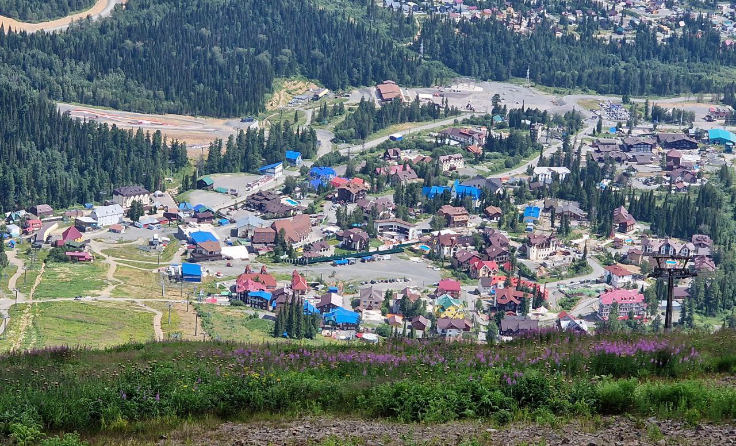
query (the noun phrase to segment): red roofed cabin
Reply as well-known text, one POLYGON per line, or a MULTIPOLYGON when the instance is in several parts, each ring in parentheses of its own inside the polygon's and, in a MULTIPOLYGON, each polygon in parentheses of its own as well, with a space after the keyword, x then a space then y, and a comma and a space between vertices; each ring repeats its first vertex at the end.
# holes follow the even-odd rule
POLYGON ((303 295, 307 292, 309 287, 305 278, 298 273, 295 269, 292 274, 291 283, 291 289, 294 294, 299 295, 303 295))
POLYGON ((90 262, 94 259, 93 258, 90 253, 86 252, 68 251, 69 252, 65 252, 65 255, 70 258, 70 260, 78 262, 90 262))
POLYGON ((72 242, 81 242, 83 237, 81 233, 76 228, 72 226, 63 232, 61 239, 56 241, 56 246, 59 247, 63 246, 67 243, 72 242))
POLYGON ((444 279, 439 281, 437 289, 435 293, 436 296, 440 296, 444 294, 447 294, 454 298, 459 298, 461 290, 461 284, 457 280, 449 279, 444 279))
POLYGON ((42 225, 42 221, 38 219, 30 219, 26 220, 26 227, 24 228, 24 232, 25 234, 29 234, 38 230, 41 229, 42 225))

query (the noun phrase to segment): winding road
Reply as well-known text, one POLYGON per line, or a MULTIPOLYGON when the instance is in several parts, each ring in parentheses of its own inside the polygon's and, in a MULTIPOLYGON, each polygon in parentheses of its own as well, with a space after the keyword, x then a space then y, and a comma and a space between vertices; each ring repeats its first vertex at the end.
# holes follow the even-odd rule
POLYGON ((88 10, 50 21, 35 23, 22 22, 5 16, 0 16, 0 23, 6 31, 9 31, 34 33, 39 31, 50 32, 54 32, 66 30, 73 22, 86 19, 88 16, 93 20, 110 16, 115 6, 119 4, 124 4, 128 0, 97 0, 93 7, 88 10))

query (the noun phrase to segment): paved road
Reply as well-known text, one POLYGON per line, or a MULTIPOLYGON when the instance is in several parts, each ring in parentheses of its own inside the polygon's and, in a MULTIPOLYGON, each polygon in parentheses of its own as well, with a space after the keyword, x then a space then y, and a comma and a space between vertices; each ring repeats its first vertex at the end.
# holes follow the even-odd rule
POLYGON ((566 286, 573 282, 577 282, 591 280, 595 280, 604 275, 604 268, 594 258, 588 257, 588 262, 592 268, 592 272, 583 276, 573 277, 575 278, 566 279, 554 282, 550 282, 546 284, 546 287, 549 292, 549 303, 552 309, 557 307, 557 301, 561 296, 562 293, 558 290, 561 284, 566 286))
POLYGON ((72 22, 86 19, 88 17, 94 20, 110 16, 115 6, 126 2, 128 0, 98 0, 93 7, 88 10, 55 20, 38 23, 31 23, 21 22, 4 16, 0 16, 0 23, 4 26, 6 30, 24 31, 31 33, 40 31, 49 32, 54 32, 66 30, 72 22))
MULTIPOLYGON (((438 121, 432 121, 432 122, 415 126, 401 133, 406 134, 423 131, 445 126, 452 125, 454 121, 473 116, 475 113, 462 113, 462 114, 454 117, 438 121)), ((359 153, 377 146, 384 142, 389 140, 389 136, 384 136, 365 142, 365 144, 358 144, 346 148, 340 149, 340 153, 345 155, 359 153)))

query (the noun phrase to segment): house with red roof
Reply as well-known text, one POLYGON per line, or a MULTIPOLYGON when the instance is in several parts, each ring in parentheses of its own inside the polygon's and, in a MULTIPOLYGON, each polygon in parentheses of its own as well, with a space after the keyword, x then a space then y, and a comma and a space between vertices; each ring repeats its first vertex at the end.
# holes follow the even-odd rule
POLYGON ((447 294, 454 298, 459 298, 461 291, 461 285, 459 281, 452 279, 444 279, 439 281, 437 289, 435 292, 435 296, 440 296, 444 294, 447 294))
POLYGON ((633 311, 635 317, 642 317, 646 315, 646 310, 647 306, 645 300, 644 295, 636 290, 618 289, 601 294, 599 298, 599 303, 598 316, 604 320, 608 320, 613 302, 617 303, 619 308, 618 312, 620 317, 624 317, 633 311))
POLYGON ((305 295, 309 287, 307 283, 306 278, 300 275, 297 270, 294 270, 292 274, 291 283, 291 289, 294 294, 299 295, 305 295))
POLYGON ((470 270, 470 277, 476 279, 484 277, 489 277, 493 275, 499 271, 499 265, 494 261, 484 261, 479 259, 475 261, 471 261, 470 270))
POLYGON ((265 265, 261 269, 259 273, 253 273, 249 264, 248 266, 247 264, 245 272, 236 278, 236 283, 233 290, 237 295, 240 300, 244 301, 248 293, 252 290, 258 291, 263 290, 271 291, 276 289, 277 283, 275 279, 272 275, 268 274, 265 265), (254 286, 253 282, 259 284, 254 286), (263 285, 263 289, 259 287, 263 285))
POLYGON ((614 264, 605 267, 604 277, 606 282, 617 288, 623 288, 626 284, 634 283, 634 274, 627 268, 620 264, 614 264))
POLYGON ((61 239, 56 241, 56 246, 59 247, 63 246, 68 243, 73 242, 82 242, 83 237, 80 231, 73 226, 71 226, 62 233, 61 239))

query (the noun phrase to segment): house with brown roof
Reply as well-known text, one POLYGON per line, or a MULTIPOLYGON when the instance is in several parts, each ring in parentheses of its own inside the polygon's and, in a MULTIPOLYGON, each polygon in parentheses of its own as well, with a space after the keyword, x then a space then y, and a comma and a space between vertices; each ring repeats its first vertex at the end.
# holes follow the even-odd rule
POLYGON ((320 301, 317 303, 316 307, 322 314, 327 313, 337 308, 342 308, 344 304, 344 300, 342 296, 336 293, 329 292, 324 294, 320 297, 320 301))
POLYGON ((362 251, 367 250, 370 240, 369 234, 364 230, 357 228, 350 228, 352 229, 344 230, 337 236, 342 239, 341 246, 346 249, 357 251, 362 251))
POLYGON ((474 241, 472 237, 451 233, 441 233, 433 238, 433 249, 435 253, 446 258, 452 258, 459 250, 474 247, 474 241))
POLYGON ((484 257, 486 260, 493 261, 500 265, 508 262, 510 258, 510 254, 508 248, 503 246, 496 245, 492 245, 483 250, 484 257))
POLYGON ((276 235, 276 231, 271 227, 267 227, 265 228, 256 228, 253 230, 253 234, 251 242, 254 245, 270 245, 275 243, 276 235))
POLYGON ((464 250, 458 250, 454 255, 451 262, 454 268, 463 271, 468 271, 471 266, 471 262, 474 260, 481 261, 481 255, 472 249, 464 250))
POLYGON ((195 249, 190 254, 190 260, 194 262, 222 260, 221 246, 219 242, 213 241, 203 241, 196 244, 195 249))
POLYGON ((627 137, 623 139, 623 145, 626 151, 638 153, 651 153, 656 144, 656 139, 649 137, 627 137))
POLYGON ((524 245, 528 260, 537 261, 544 259, 557 250, 557 241, 555 236, 550 234, 550 235, 539 233, 536 234, 528 232, 526 241, 524 245))
POLYGON ((440 137, 445 144, 449 144, 451 140, 466 146, 472 145, 481 146, 486 144, 487 131, 482 128, 477 130, 468 128, 460 128, 452 127, 439 132, 440 137))
POLYGON ((659 133, 657 137, 658 142, 661 147, 666 150, 676 149, 681 150, 696 150, 698 147, 698 142, 695 140, 681 133, 659 133))
POLYGON ((469 214, 467 210, 463 207, 457 207, 449 205, 443 205, 438 211, 439 215, 445 218, 446 226, 451 228, 458 227, 467 227, 469 222, 469 214))
POLYGON ((621 206, 613 210, 613 225, 618 231, 623 233, 627 233, 633 230, 636 224, 636 221, 633 216, 632 217, 624 206, 621 206))
POLYGON ((393 217, 393 212, 396 206, 390 197, 382 197, 372 200, 366 198, 356 201, 357 206, 361 208, 365 214, 370 214, 374 212, 377 218, 375 219, 389 219, 393 217))
POLYGON ((681 152, 675 149, 670 149, 666 154, 665 159, 667 170, 672 170, 680 166, 683 156, 681 152))
POLYGON ((383 83, 376 86, 376 92, 379 99, 383 102, 390 102, 397 99, 403 102, 403 96, 401 92, 400 87, 394 81, 390 80, 385 80, 383 83))
POLYGON ((46 204, 37 204, 39 205, 32 206, 29 210, 30 213, 37 216, 37 217, 42 218, 48 217, 53 215, 54 210, 50 205, 46 204))
POLYGON ((446 337, 460 337, 465 332, 469 332, 472 328, 472 323, 466 319, 444 318, 440 318, 436 320, 437 333, 440 335, 446 337))
POLYGON ((366 310, 380 309, 383 301, 385 300, 384 295, 382 291, 371 286, 371 287, 360 289, 359 293, 360 305, 361 309, 366 310))
POLYGON ((347 183, 338 187, 337 190, 337 199, 339 202, 350 203, 354 203, 361 199, 365 199, 368 190, 368 186, 362 183, 351 181, 347 183))
POLYGON ((488 219, 492 222, 498 222, 501 218, 503 214, 502 209, 498 207, 490 205, 484 209, 484 213, 488 219))
POLYGON ((299 214, 290 219, 277 220, 273 222, 272 227, 276 234, 281 234, 282 230, 286 242, 295 246, 299 246, 306 241, 311 233, 312 229, 311 221, 308 215, 304 214, 299 214))
POLYGON ((389 148, 384 151, 383 158, 384 161, 395 161, 397 162, 401 160, 401 149, 399 148, 389 148))
POLYGON ((133 201, 139 201, 144 206, 149 205, 151 201, 151 193, 143 187, 138 185, 131 185, 115 188, 113 191, 113 202, 120 205, 125 209, 129 209, 133 201))
POLYGON ((539 321, 520 316, 509 316, 504 317, 501 321, 500 332, 502 335, 509 336, 517 335, 529 331, 535 331, 539 329, 539 321))
POLYGON ((425 317, 420 315, 415 317, 411 320, 411 326, 414 330, 424 332, 431 328, 431 321, 425 317))

